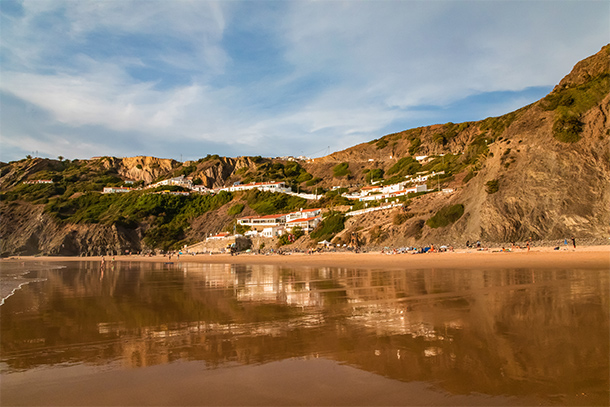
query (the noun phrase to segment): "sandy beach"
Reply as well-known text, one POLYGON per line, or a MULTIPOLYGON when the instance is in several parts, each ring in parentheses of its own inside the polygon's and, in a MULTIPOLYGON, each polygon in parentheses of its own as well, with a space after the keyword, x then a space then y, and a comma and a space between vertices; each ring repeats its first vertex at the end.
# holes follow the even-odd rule
MULTIPOLYGON (((246 253, 233 256, 228 254, 167 256, 160 255, 149 257, 137 255, 104 257, 105 262, 192 262, 216 264, 263 264, 283 266, 314 267, 328 267, 402 269, 441 268, 469 269, 510 268, 579 268, 610 269, 610 246, 583 246, 583 247, 555 250, 551 247, 537 247, 530 250, 520 249, 510 252, 503 252, 498 248, 479 251, 472 249, 449 252, 418 254, 385 254, 377 252, 362 253, 342 252, 333 252, 310 254, 299 253, 282 255, 261 255, 246 253)), ((101 261, 102 257, 31 256, 33 257, 12 257, 2 261, 39 261, 58 262, 81 261, 101 261)))

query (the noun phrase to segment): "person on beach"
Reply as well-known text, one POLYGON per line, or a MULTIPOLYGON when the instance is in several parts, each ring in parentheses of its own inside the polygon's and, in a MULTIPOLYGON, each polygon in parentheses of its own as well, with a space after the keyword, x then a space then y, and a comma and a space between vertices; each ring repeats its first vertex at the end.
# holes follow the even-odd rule
POLYGON ((575 237, 573 237, 571 238, 573 245, 574 250, 576 247, 575 237))

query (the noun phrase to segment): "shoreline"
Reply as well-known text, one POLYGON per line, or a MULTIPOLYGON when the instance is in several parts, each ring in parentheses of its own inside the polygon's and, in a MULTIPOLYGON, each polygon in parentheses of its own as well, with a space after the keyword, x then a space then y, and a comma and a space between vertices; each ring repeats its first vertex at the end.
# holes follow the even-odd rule
MULTIPOLYGON (((551 247, 536 247, 529 251, 521 249, 511 252, 501 252, 499 248, 479 251, 462 249, 451 252, 416 254, 383 254, 379 252, 360 253, 346 252, 329 252, 310 254, 298 253, 282 255, 263 255, 244 253, 233 256, 229 254, 199 255, 184 255, 178 256, 159 255, 148 257, 137 255, 104 256, 105 262, 143 262, 229 264, 244 265, 252 264, 291 267, 341 267, 367 269, 411 269, 434 268, 454 269, 509 268, 534 268, 547 269, 552 268, 563 269, 567 268, 604 269, 610 270, 610 246, 581 246, 583 247, 555 250, 551 247)), ((81 257, 71 256, 20 256, 3 259, 0 263, 17 261, 26 262, 41 262, 102 261, 102 256, 81 257)))

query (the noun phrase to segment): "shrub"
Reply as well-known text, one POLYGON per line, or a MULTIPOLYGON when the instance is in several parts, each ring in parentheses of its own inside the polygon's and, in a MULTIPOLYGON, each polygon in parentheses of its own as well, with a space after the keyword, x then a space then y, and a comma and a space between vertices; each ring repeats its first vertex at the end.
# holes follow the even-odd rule
POLYGON ((303 172, 296 178, 297 183, 300 183, 312 180, 313 179, 313 175, 312 175, 307 172, 303 172))
POLYGON ((326 217, 310 235, 312 239, 321 240, 331 240, 334 235, 338 233, 344 229, 345 217, 341 214, 337 213, 333 213, 326 217))
POLYGON ((396 174, 400 176, 410 175, 414 174, 421 169, 421 165, 418 161, 411 157, 403 157, 394 164, 387 172, 388 175, 392 175, 396 174))
POLYGON ((434 228, 444 227, 456 221, 463 215, 464 211, 464 206, 461 204, 457 204, 452 206, 447 206, 438 211, 435 215, 427 220, 426 223, 429 227, 434 228))
POLYGON ((582 131, 583 124, 578 117, 572 115, 564 114, 558 116, 555 121, 552 128, 553 132, 553 136, 558 140, 562 142, 569 143, 573 143, 579 141, 581 138, 580 134, 582 131))
POLYGON ((266 215, 290 211, 307 206, 307 200, 294 196, 284 194, 280 194, 264 191, 252 190, 247 192, 244 196, 248 203, 248 205, 260 215, 266 215))
POLYGON ((410 155, 415 155, 418 151, 422 143, 420 138, 416 138, 412 140, 410 145, 408 151, 410 155))
POLYGON ((145 234, 144 241, 148 246, 165 250, 169 250, 177 247, 178 242, 184 238, 184 232, 181 227, 165 224, 149 229, 145 234))
POLYGON ((393 224, 396 225, 400 225, 404 223, 408 218, 406 214, 402 212, 399 212, 395 214, 393 218, 393 224))
POLYGON ((308 181, 306 183, 307 186, 312 186, 320 182, 322 179, 318 177, 314 177, 316 178, 311 179, 308 181))
POLYGON ((241 213, 245 207, 244 204, 239 203, 234 205, 228 210, 227 214, 230 215, 236 215, 241 213))
POLYGON ((366 172, 365 181, 370 184, 372 181, 377 180, 383 179, 384 175, 384 173, 383 169, 376 168, 376 169, 369 170, 366 172))
POLYGON ((376 142, 376 148, 379 150, 385 148, 388 144, 389 143, 387 139, 381 139, 376 142))
POLYGON ((338 178, 339 177, 346 176, 350 174, 351 174, 351 172, 349 168, 349 164, 348 162, 344 162, 337 165, 333 167, 333 176, 338 178))
POLYGON ((498 192, 499 188, 499 180, 495 179, 493 180, 491 180, 486 183, 486 191, 488 194, 492 194, 498 192))

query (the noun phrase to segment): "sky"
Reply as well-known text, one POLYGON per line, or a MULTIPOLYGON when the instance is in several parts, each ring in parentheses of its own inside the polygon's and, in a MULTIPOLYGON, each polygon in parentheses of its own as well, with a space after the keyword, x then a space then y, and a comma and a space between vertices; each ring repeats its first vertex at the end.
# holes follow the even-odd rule
POLYGON ((223 156, 301 156, 318 157, 406 129, 439 123, 472 121, 508 113, 542 98, 581 60, 598 52, 610 39, 610 3, 606 1, 405 1, 335 1, 71 0, 0 1, 0 162, 16 161, 28 155, 52 158, 80 159, 106 155, 120 157, 148 155, 185 161, 216 154, 223 156))

